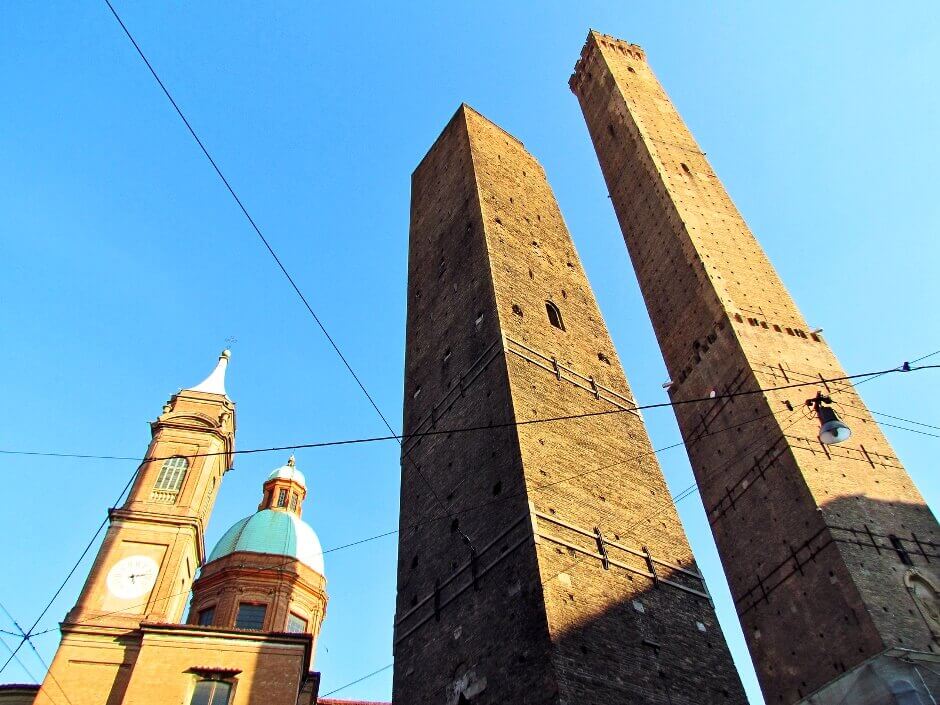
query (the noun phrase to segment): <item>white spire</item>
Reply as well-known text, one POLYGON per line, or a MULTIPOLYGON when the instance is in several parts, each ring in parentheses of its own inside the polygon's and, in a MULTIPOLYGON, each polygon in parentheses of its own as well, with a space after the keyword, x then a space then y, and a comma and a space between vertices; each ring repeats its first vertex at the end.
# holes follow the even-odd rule
POLYGON ((199 384, 188 389, 193 391, 223 395, 227 395, 224 387, 226 369, 231 355, 231 351, 227 349, 220 354, 219 360, 214 370, 210 373, 208 377, 199 384))

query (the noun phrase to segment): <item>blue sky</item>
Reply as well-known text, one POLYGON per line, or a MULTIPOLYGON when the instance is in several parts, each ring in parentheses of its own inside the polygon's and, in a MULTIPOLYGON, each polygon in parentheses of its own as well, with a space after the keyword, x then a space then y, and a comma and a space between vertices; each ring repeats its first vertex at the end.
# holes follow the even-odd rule
MULTIPOLYGON (((635 3, 148 3, 123 1, 117 8, 388 418, 400 423, 410 173, 463 100, 523 140, 547 171, 640 403, 664 402, 664 369, 581 115, 566 83, 589 26, 639 44, 813 327, 820 326, 849 373, 884 369, 940 348, 937 322, 940 126, 940 6, 906 2, 903 14, 878 3, 635 3)), ((227 386, 238 405, 238 448, 383 434, 383 426, 250 230, 102 2, 54 3, 7 2, 0 28, 0 218, 0 389, 0 448, 125 455, 145 452, 148 426, 169 394, 202 380, 228 336, 237 338, 227 386)), ((133 462, 0 456, 5 510, 0 511, 0 600, 24 626, 34 620, 133 471, 133 462)), ((326 692, 391 662, 396 540, 392 536, 326 556, 331 600, 316 662, 326 692)), ((328 548, 397 528, 398 448, 387 443, 297 453, 312 488, 304 512, 328 548)), ((678 505, 753 704, 762 703, 697 495, 678 505)), ((885 377, 861 388, 872 409, 937 425, 940 373, 885 377)), ((231 523, 255 509, 264 475, 287 459, 280 454, 241 456, 223 486, 207 536, 210 547, 231 523)), ((929 503, 937 507, 936 438, 884 428, 929 503)), ((674 493, 692 482, 688 461, 680 448, 659 456, 674 493)), ((39 627, 54 627, 74 601, 89 564, 85 562, 39 627)), ((679 438, 669 409, 645 414, 655 447, 679 438)), ((389 698, 391 673, 387 671, 341 692, 342 697, 389 698)), ((47 662, 58 644, 54 632, 35 640, 47 662)), ((0 681, 31 679, 14 663, 0 681)), ((24 650, 23 661, 33 673, 44 671, 34 655, 24 650)))

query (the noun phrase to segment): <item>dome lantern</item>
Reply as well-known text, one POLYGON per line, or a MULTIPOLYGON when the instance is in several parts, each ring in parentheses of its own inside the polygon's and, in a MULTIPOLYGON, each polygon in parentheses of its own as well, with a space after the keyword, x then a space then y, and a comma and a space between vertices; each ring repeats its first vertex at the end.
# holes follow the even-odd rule
POLYGON ((279 511, 286 511, 301 516, 302 512, 302 503, 306 496, 306 483, 304 475, 296 466, 295 456, 291 455, 286 464, 273 470, 267 477, 263 485, 263 496, 258 510, 268 509, 279 511))

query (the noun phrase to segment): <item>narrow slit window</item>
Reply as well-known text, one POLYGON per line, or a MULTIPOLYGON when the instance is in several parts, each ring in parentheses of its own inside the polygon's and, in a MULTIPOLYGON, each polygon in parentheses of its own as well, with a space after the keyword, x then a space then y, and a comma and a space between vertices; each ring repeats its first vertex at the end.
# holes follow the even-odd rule
POLYGON ((546 301, 546 309, 549 321, 551 325, 563 331, 565 330, 562 315, 560 309, 552 301, 546 301))
POLYGON ((901 539, 897 536, 892 534, 888 537, 893 549, 894 549, 902 563, 909 566, 913 565, 913 562, 901 539))

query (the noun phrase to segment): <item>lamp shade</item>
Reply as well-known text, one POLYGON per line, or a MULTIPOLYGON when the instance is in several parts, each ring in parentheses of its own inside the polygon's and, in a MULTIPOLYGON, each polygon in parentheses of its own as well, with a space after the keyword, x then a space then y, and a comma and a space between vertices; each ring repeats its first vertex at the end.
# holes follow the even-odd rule
POLYGON ((816 408, 821 425, 818 437, 821 443, 828 445, 841 443, 849 439, 852 434, 851 429, 841 421, 836 413, 832 408, 820 405, 816 408))

